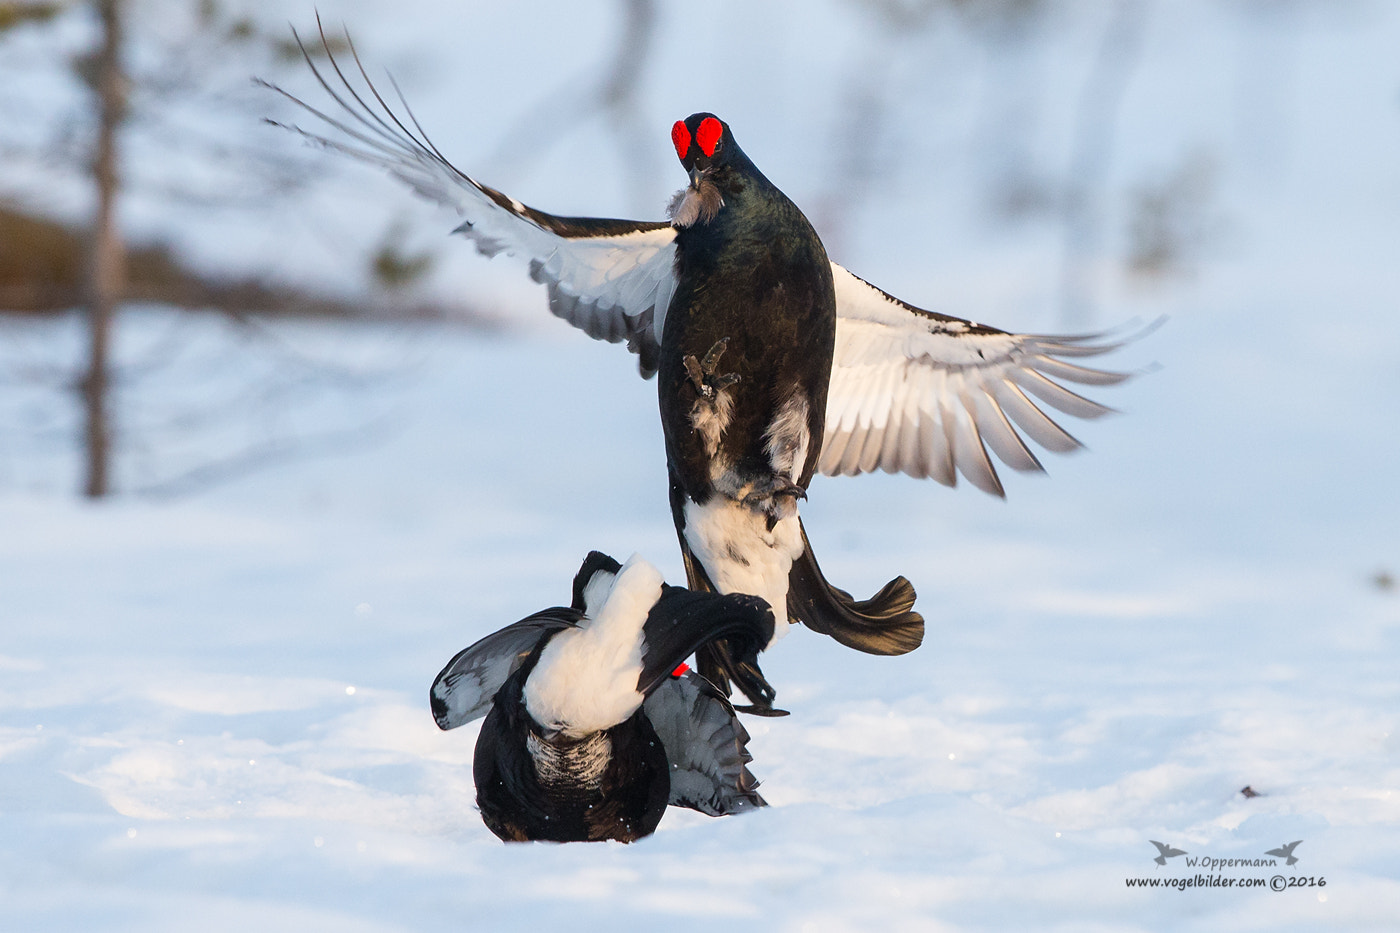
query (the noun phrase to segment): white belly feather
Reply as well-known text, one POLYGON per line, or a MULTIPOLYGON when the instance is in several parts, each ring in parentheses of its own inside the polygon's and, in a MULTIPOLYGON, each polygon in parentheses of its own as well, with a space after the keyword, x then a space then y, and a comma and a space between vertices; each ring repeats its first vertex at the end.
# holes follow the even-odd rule
POLYGON ((771 604, 776 624, 770 646, 778 641, 788 630, 787 597, 790 571, 793 563, 803 552, 804 545, 796 512, 777 521, 770 532, 767 514, 722 495, 715 495, 703 506, 690 501, 685 502, 685 540, 721 594, 739 593, 759 596, 771 604))

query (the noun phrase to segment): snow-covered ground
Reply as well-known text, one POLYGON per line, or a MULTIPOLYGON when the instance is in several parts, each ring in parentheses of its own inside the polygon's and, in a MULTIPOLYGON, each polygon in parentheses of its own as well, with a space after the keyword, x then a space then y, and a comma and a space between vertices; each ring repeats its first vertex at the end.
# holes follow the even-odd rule
MULTIPOLYGON (((746 721, 769 810, 725 821, 674 810, 638 845, 502 846, 472 810, 472 728, 439 733, 426 707, 430 680, 458 648, 536 609, 566 601, 571 575, 588 549, 643 554, 680 581, 653 395, 623 351, 556 327, 491 337, 445 328, 289 324, 249 350, 225 323, 144 308, 122 319, 123 359, 174 362, 129 389, 130 419, 184 443, 123 460, 129 489, 272 437, 368 429, 373 440, 173 498, 77 502, 74 452, 52 439, 73 421, 61 398, 17 378, 78 354, 74 322, 0 325, 5 447, 0 448, 0 927, 19 930, 318 930, 743 928, 785 930, 1394 930, 1400 907, 1400 589, 1400 429, 1400 112, 1399 17, 1383 4, 1356 2, 1324 19, 1315 5, 1292 5, 1309 27, 1250 37, 1234 62, 1271 61, 1291 96, 1268 158, 1213 125, 1235 126, 1219 64, 1187 53, 1233 45, 1192 25, 1233 5, 1157 4, 1119 126, 1117 173, 1173 160, 1193 134, 1216 148, 1221 233, 1190 279, 1143 292, 1104 276, 1099 324, 1169 311, 1168 324, 1111 361, 1144 374, 1122 387, 1093 393, 1125 414, 1072 428, 1091 451, 1046 459, 1051 477, 1007 476, 1008 501, 892 476, 816 480, 803 515, 829 577, 858 594, 901 572, 915 582, 929 627, 924 646, 906 658, 869 658, 797 629, 764 662, 791 718, 746 721), (1128 888, 1129 878, 1184 883, 1264 878, 1265 888, 1128 888), (183 408, 247 408, 256 428, 182 417, 183 408), (1264 853, 1298 839, 1295 866, 1264 853), (1187 852, 1159 867, 1153 839, 1187 852), (1208 866, 1202 859, 1274 859, 1278 864, 1208 866), (1273 876, 1315 884, 1271 891, 1273 876)), ((877 191, 844 231, 850 267, 908 299, 1018 329, 1056 329, 1055 235, 1000 239, 975 225, 966 164, 906 196, 877 191)), ((783 135, 789 114, 741 139, 759 163, 815 136, 783 135)), ((733 68, 715 76, 716 109, 738 126, 733 68)), ((946 154, 950 141, 909 131, 900 144, 946 154)), ((546 209, 610 211, 515 190, 546 209)), ((692 49, 714 49, 718 30, 691 33, 692 49)), ((696 69, 669 44, 659 60, 696 69)), ((1030 64, 1056 75, 1054 49, 1030 64)), ((460 246, 461 269, 487 266, 460 246)), ((686 34, 670 9, 668 43, 686 34)))

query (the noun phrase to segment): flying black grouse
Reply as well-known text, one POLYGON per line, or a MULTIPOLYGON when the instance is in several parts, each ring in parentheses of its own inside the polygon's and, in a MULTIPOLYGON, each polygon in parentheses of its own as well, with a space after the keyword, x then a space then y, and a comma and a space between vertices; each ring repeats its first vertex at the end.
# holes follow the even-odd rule
MULTIPOLYGON (((344 135, 338 142, 292 127, 313 141, 377 166, 466 218, 457 229, 489 257, 502 252, 528 256, 531 276, 547 286, 551 311, 598 339, 628 343, 646 377, 656 373, 670 476, 670 499, 691 588, 750 593, 766 598, 777 616, 776 640, 792 618, 864 652, 898 655, 919 646, 925 628, 908 581, 899 576, 868 601, 858 601, 823 578, 796 511, 813 474, 854 475, 879 468, 954 485, 958 472, 989 494, 1004 494, 988 450, 1017 471, 1043 469, 1019 432, 1060 453, 1080 446, 1030 398, 1086 419, 1109 411, 1049 378, 1098 385, 1118 383, 1126 376, 1068 363, 1117 348, 1092 336, 1054 337, 1019 335, 914 307, 876 288, 829 260, 816 233, 795 205, 760 173, 719 118, 702 112, 673 125, 672 141, 691 182, 672 202, 669 223, 562 217, 535 210, 461 173, 443 157, 411 119, 407 126, 368 83, 357 91, 332 57, 338 88, 306 57, 314 73, 349 118, 338 119, 276 89, 344 135)), ((759 708, 771 710, 772 690, 756 668, 739 663, 718 639, 697 658, 703 672, 721 684, 731 677, 759 708)))
POLYGON ((574 580, 572 606, 544 610, 494 633, 459 653, 436 678, 429 695, 438 726, 449 730, 486 715, 475 749, 474 770, 478 805, 486 826, 505 841, 631 841, 654 832, 668 803, 719 816, 766 805, 748 768, 747 735, 726 698, 709 681, 686 669, 682 661, 709 639, 722 635, 746 657, 762 649, 772 637, 773 615, 761 598, 696 592, 665 585, 655 567, 635 556, 624 566, 600 552, 591 552, 574 580))

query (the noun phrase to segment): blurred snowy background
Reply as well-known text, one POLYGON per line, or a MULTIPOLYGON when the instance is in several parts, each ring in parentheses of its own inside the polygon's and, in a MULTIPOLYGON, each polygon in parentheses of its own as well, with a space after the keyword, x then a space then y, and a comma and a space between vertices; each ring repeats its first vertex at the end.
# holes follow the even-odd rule
POLYGON ((106 4, 122 25, 112 202, 128 268, 113 297, 106 380, 93 378, 89 266, 103 69, 101 3, 0 3, 0 335, 0 927, 28 930, 386 930, 738 925, 772 930, 1390 930, 1400 912, 1400 429, 1400 8, 1384 0, 842 0, 785 3, 337 2, 319 6, 333 39, 347 26, 371 75, 390 70, 440 150, 482 180, 552 213, 657 218, 682 179, 666 136, 672 121, 702 108, 722 115, 762 170, 810 214, 837 262, 913 303, 1020 331, 1083 331, 1170 315, 1166 326, 1109 360, 1141 377, 1095 396, 1125 414, 1070 428, 1091 450, 1045 461, 1051 477, 1007 476, 1008 501, 887 475, 816 481, 804 515, 831 579, 861 594, 901 572, 915 582, 929 627, 924 647, 903 659, 866 658, 797 630, 764 663, 791 718, 748 721, 768 812, 721 822, 672 810, 654 837, 636 845, 501 847, 472 810, 472 729, 439 734, 426 709, 427 684, 452 654, 484 633, 567 597, 569 578, 588 549, 644 554, 680 581, 653 390, 620 347, 595 344, 547 314, 542 292, 510 258, 487 261, 447 234, 456 221, 392 183, 260 123, 293 112, 249 80, 255 73, 315 101, 319 90, 287 40, 316 29, 311 5, 127 0, 106 4), (1252 858, 1299 838, 1296 866, 1213 872, 1327 880, 1283 891, 1127 889, 1127 878, 1183 879, 1206 870, 1153 862, 1155 839, 1205 858, 1252 858))

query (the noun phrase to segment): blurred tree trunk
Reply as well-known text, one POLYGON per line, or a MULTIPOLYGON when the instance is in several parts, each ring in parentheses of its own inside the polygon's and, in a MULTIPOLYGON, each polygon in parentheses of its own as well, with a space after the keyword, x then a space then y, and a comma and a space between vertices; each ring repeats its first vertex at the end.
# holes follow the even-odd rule
POLYGON ((125 81, 121 66, 123 0, 97 0, 103 35, 96 59, 93 85, 99 110, 98 136, 91 170, 98 198, 91 236, 88 289, 90 345, 89 369, 82 383, 86 412, 85 440, 87 459, 85 494, 93 499, 105 496, 110 490, 109 468, 113 433, 111 424, 109 354, 113 318, 121 299, 125 277, 123 246, 115 215, 119 186, 118 163, 118 134, 125 115, 125 81))

